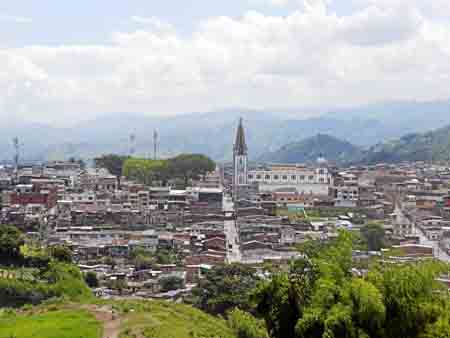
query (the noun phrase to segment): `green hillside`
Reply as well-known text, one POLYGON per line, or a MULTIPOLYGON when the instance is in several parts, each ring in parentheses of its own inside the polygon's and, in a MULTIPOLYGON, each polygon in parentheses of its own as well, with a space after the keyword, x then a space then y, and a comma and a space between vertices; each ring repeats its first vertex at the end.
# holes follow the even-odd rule
POLYGON ((57 338, 95 338, 100 337, 102 331, 100 322, 97 321, 92 314, 84 310, 60 310, 58 311, 52 311, 36 314, 29 314, 17 315, 10 313, 5 313, 0 316, 0 338, 30 338, 34 337, 57 338))
POLYGON ((260 158, 261 161, 269 162, 290 163, 303 163, 316 161, 319 157, 323 156, 328 160, 335 162, 342 163, 352 161, 361 154, 361 150, 350 143, 325 134, 319 134, 304 140, 286 145, 274 152, 267 153, 260 158))
POLYGON ((65 303, 33 307, 29 310, 15 312, 9 311, 0 312, 0 338, 29 338, 34 337, 57 338, 98 338, 105 337, 132 338, 136 337, 147 338, 190 338, 194 337, 211 338, 236 338, 225 321, 207 314, 190 306, 159 301, 112 301, 99 304, 82 305, 69 303, 65 303))
POLYGON ((442 128, 425 133, 415 133, 406 135, 396 140, 382 143, 370 148, 365 154, 363 158, 363 162, 368 163, 386 162, 391 163, 406 161, 450 161, 450 126, 442 128))

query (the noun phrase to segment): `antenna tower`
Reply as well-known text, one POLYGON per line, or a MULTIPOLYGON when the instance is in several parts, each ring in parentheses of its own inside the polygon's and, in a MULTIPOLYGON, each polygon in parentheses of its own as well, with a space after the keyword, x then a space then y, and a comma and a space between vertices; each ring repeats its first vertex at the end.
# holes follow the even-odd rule
POLYGON ((153 144, 154 148, 153 155, 155 161, 157 159, 158 143, 158 134, 156 130, 154 130, 153 135, 153 144))
POLYGON ((130 133, 130 147, 129 154, 132 158, 133 157, 135 153, 136 140, 136 136, 133 132, 131 135, 130 133))
POLYGON ((13 138, 14 154, 14 170, 16 178, 16 180, 18 179, 19 165, 20 145, 18 136, 13 138))

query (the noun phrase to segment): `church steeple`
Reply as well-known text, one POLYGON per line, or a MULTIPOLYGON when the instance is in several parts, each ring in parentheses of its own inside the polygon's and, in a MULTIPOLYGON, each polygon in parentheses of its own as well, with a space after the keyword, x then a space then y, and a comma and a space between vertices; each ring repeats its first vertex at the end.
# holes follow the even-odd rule
POLYGON ((233 148, 233 166, 234 170, 233 181, 233 197, 235 201, 239 199, 240 192, 241 188, 247 185, 248 181, 248 168, 247 164, 248 160, 247 156, 248 150, 247 145, 245 140, 245 136, 242 117, 239 121, 235 142, 233 148))
POLYGON ((248 148, 245 139, 245 135, 243 125, 243 120, 244 119, 240 118, 235 141, 233 151, 234 149, 234 155, 240 156, 247 155, 248 148))

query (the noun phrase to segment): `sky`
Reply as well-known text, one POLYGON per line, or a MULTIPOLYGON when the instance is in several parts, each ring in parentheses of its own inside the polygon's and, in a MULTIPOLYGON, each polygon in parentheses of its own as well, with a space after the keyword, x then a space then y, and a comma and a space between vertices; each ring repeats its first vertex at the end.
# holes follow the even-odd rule
POLYGON ((151 115, 167 115, 192 112, 219 111, 232 107, 261 110, 299 108, 298 117, 314 113, 320 107, 353 106, 382 101, 405 100, 427 101, 450 98, 450 0, 211 0, 82 0, 72 1, 50 0, 14 0, 0 3, 0 116, 3 121, 35 121, 57 125, 69 125, 110 113, 125 112, 139 112, 151 115))

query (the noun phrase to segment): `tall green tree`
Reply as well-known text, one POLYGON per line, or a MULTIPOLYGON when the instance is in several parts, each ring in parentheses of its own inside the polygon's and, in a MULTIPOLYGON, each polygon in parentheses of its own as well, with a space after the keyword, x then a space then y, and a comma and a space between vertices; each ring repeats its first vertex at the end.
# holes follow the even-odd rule
POLYGON ((205 278, 201 280, 199 284, 193 291, 194 296, 196 299, 196 306, 209 313, 225 315, 227 311, 236 307, 245 310, 251 310, 252 307, 250 298, 251 294, 257 283, 258 279, 256 272, 253 268, 242 264, 236 263, 222 266, 216 266, 206 273, 205 278))
POLYGON ((55 245, 57 246, 53 246, 48 249, 49 252, 51 257, 61 262, 67 263, 71 263, 72 261, 72 251, 67 246, 59 245, 55 245))
POLYGON ((189 183, 189 181, 193 179, 197 179, 203 175, 214 170, 215 168, 215 163, 208 157, 204 155, 200 154, 181 154, 169 160, 169 172, 175 177, 182 178, 186 187, 189 183))
POLYGON ((112 175, 116 176, 118 187, 120 190, 121 183, 121 179, 123 168, 125 162, 128 157, 114 154, 107 154, 94 159, 95 166, 98 168, 104 168, 108 170, 112 175))
POLYGON ((366 242, 369 251, 380 251, 385 245, 385 231, 381 224, 374 223, 369 223, 361 228, 361 233, 362 239, 366 242))
POLYGON ((23 235, 19 229, 16 226, 0 224, 0 264, 7 264, 7 265, 19 263, 21 259, 21 255, 20 248, 24 243, 24 239, 23 235))

